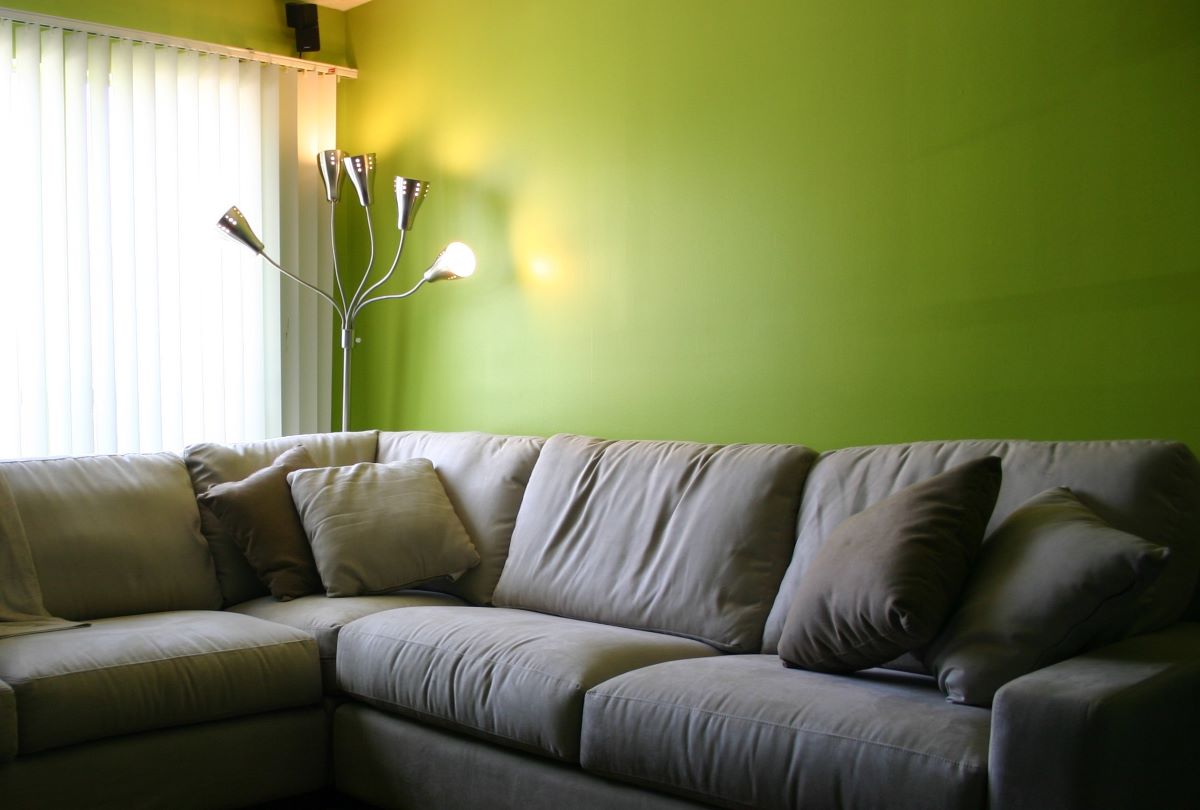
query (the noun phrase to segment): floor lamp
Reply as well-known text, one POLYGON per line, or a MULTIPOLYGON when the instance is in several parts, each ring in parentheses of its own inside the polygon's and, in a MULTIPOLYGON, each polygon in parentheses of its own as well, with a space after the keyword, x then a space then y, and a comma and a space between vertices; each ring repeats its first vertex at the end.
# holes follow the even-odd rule
POLYGON ((375 237, 371 214, 375 168, 375 154, 347 156, 342 150, 322 151, 317 157, 329 207, 330 239, 337 298, 290 272, 264 252, 264 244, 256 235, 240 210, 235 206, 227 210, 218 221, 218 228, 230 237, 262 257, 284 275, 327 300, 341 320, 342 378, 342 431, 349 431, 351 379, 351 352, 354 345, 354 330, 356 318, 366 306, 379 301, 408 298, 425 284, 468 277, 473 274, 476 264, 474 253, 465 243, 453 242, 446 246, 415 285, 404 293, 370 296, 373 292, 390 279, 400 260, 406 234, 413 226, 417 212, 428 192, 429 182, 396 176, 393 180, 398 210, 399 242, 391 266, 383 277, 368 286, 375 259, 375 237), (337 260, 335 237, 335 215, 344 180, 348 176, 365 213, 370 241, 370 257, 356 292, 347 300, 337 260))

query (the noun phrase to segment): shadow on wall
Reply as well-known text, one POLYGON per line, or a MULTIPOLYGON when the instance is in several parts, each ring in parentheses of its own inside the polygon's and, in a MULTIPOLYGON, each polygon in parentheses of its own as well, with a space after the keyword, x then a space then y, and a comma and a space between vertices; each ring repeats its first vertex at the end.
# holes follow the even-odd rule
MULTIPOLYGON (((444 363, 467 372, 487 367, 489 357, 499 350, 486 325, 501 313, 519 323, 529 316, 525 290, 533 280, 548 278, 549 261, 531 255, 532 248, 521 249, 514 225, 512 193, 469 176, 429 172, 430 194, 407 241, 401 267, 397 269, 395 287, 405 287, 451 241, 462 241, 474 248, 479 269, 468 281, 430 287, 405 303, 365 311, 359 325, 365 351, 355 356, 356 380, 352 410, 354 428, 407 427, 415 394, 407 390, 404 380, 421 379, 444 363)), ((511 352, 505 351, 504 362, 514 362, 511 352)), ((463 380, 464 389, 474 388, 470 380, 463 380)))

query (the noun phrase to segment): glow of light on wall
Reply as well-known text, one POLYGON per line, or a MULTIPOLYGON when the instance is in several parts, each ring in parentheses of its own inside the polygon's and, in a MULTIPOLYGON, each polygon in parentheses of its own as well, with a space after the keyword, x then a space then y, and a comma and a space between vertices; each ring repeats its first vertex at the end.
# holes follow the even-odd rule
POLYGON ((438 134, 433 146, 435 158, 439 167, 452 174, 469 176, 478 174, 491 158, 491 142, 487 135, 486 127, 465 121, 456 121, 438 134))
POLYGON ((514 201, 509 233, 518 282, 528 292, 557 296, 569 294, 576 280, 572 271, 574 255, 565 236, 566 228, 561 220, 564 212, 558 212, 535 192, 521 195, 514 201))
POLYGON ((545 281, 552 279, 555 273, 554 263, 548 258, 544 256, 539 256, 531 259, 529 266, 529 271, 532 276, 538 279, 545 281))

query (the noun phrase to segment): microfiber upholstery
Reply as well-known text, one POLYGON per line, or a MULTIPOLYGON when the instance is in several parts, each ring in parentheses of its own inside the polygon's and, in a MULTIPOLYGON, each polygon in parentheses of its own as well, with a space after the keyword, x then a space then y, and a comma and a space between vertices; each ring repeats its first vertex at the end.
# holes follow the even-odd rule
MULTIPOLYGON (((375 460, 378 437, 377 431, 298 435, 266 440, 234 444, 203 443, 192 445, 185 449, 183 456, 195 496, 202 495, 216 484, 239 481, 270 465, 282 454, 298 445, 303 446, 316 464, 323 467, 342 466, 375 460)), ((223 605, 237 604, 268 593, 234 540, 213 512, 204 505, 199 506, 203 534, 208 543, 220 588, 223 605)))
POLYGON ((385 712, 403 715, 482 737, 499 744, 567 761, 578 761, 584 695, 590 687, 622 673, 668 660, 716 655, 714 648, 693 640, 515 610, 474 607, 411 607, 368 616, 343 627, 339 641, 337 672, 339 689, 385 712))
POLYGON ((791 553, 801 489, 815 453, 807 448, 789 445, 710 445, 685 442, 615 441, 558 434, 546 441, 521 505, 507 563, 496 591, 494 604, 699 639, 728 652, 758 652, 763 626, 791 553))
POLYGON ((479 563, 453 582, 430 583, 427 587, 456 595, 473 604, 490 604, 507 557, 517 514, 531 474, 544 442, 540 437, 500 436, 477 432, 444 433, 421 431, 380 432, 377 461, 383 463, 419 458, 429 459, 434 465, 445 491, 481 558, 479 563))
POLYGON ((1017 677, 1065 659, 1094 646, 1114 627, 1128 626, 1141 595, 1160 574, 1169 550, 1108 526, 1064 487, 1043 492, 1010 515, 990 538, 971 575, 956 611, 922 655, 950 701, 989 707, 997 689, 1017 677))
POLYGON ((1074 657, 1017 678, 998 690, 992 710, 992 733, 989 756, 989 810, 1126 810, 1133 808, 1192 810, 1197 807, 1197 776, 1200 760, 1195 734, 1200 721, 1200 623, 1181 622, 1163 630, 1130 638, 1074 657))
POLYGON ((23 756, 0 767, 0 800, 5 810, 204 810, 222 808, 307 806, 302 802, 286 803, 277 800, 318 790, 327 784, 328 758, 328 717, 320 705, 129 734, 66 747, 41 755, 23 756))
POLYGON ((822 545, 800 582, 779 642, 779 656, 790 666, 822 672, 847 672, 879 666, 928 644, 953 610, 975 559, 1000 486, 1000 459, 990 456, 969 462, 906 488, 844 520, 822 545))
POLYGON ((269 588, 273 596, 284 601, 324 590, 314 560, 308 537, 297 513, 286 476, 296 470, 314 467, 315 463, 303 446, 298 445, 282 453, 271 465, 255 472, 240 481, 232 481, 214 485, 197 498, 199 506, 212 511, 235 542, 261 582, 269 588))
POLYGON ((270 596, 261 597, 231 607, 226 610, 294 627, 312 635, 317 642, 321 663, 323 682, 327 693, 335 692, 335 666, 339 633, 344 625, 368 615, 399 608, 439 606, 462 606, 462 600, 449 595, 416 590, 387 595, 333 598, 320 594, 309 595, 283 603, 270 596))
POLYGON ((444 808, 490 810, 707 810, 710 806, 593 775, 574 765, 500 746, 483 743, 471 737, 428 724, 384 713, 350 700, 340 705, 333 717, 334 780, 339 790, 376 808, 444 808), (397 756, 397 752, 419 752, 418 756, 397 756))
POLYGON ((84 629, 9 638, 0 643, 0 678, 14 690, 18 709, 19 753, 23 755, 119 735, 317 704, 321 697, 321 685, 316 643, 307 633, 252 617, 214 611, 179 611, 99 620, 84 629))
POLYGON ((220 607, 220 594, 186 470, 179 457, 168 453, 152 453, 13 461, 0 464, 0 474, 7 479, 24 528, 41 588, 44 607, 49 614, 74 621, 159 611, 213 609, 220 607))
POLYGON ((927 808, 977 810, 986 807, 990 713, 984 709, 947 704, 930 678, 875 669, 843 677, 784 668, 777 656, 741 655, 668 662, 626 673, 593 687, 585 698, 581 762, 585 770, 726 807, 762 810, 795 810, 799 808, 927 808))
POLYGON ((389 593, 440 579, 456 579, 481 559, 450 502, 429 459, 412 459, 384 464, 369 462, 338 468, 304 469, 288 473, 287 481, 295 507, 307 535, 324 590, 330 598, 389 593))
POLYGON ((1185 444, 1161 441, 1114 441, 1050 442, 969 440, 851 448, 823 453, 808 478, 799 514, 795 551, 766 624, 762 651, 775 652, 795 588, 826 537, 843 520, 901 489, 970 460, 991 454, 1002 458, 1003 483, 984 541, 1010 514, 1035 495, 1054 487, 1066 486, 1112 527, 1172 550, 1164 572, 1142 598, 1136 621, 1123 632, 1146 632, 1177 621, 1194 597, 1200 566, 1200 465, 1185 444))

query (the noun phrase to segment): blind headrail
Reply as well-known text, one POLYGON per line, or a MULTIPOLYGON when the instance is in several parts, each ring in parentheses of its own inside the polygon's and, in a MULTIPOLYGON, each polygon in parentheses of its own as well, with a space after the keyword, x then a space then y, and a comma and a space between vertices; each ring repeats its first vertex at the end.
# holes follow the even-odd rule
POLYGON ((248 49, 165 35, 121 27, 108 26, 91 22, 0 7, 0 18, 21 23, 134 41, 141 43, 192 51, 281 66, 345 78, 357 79, 358 71, 353 68, 248 49))

